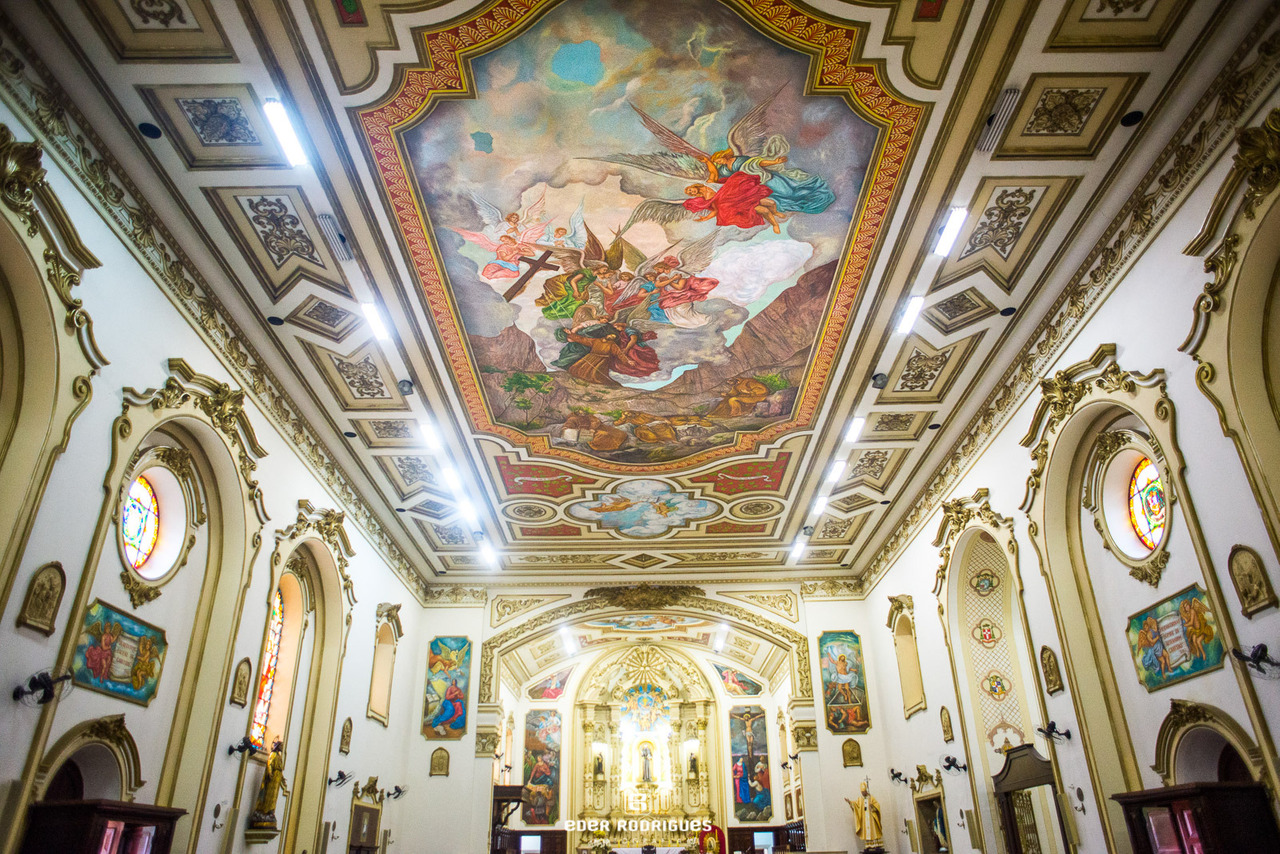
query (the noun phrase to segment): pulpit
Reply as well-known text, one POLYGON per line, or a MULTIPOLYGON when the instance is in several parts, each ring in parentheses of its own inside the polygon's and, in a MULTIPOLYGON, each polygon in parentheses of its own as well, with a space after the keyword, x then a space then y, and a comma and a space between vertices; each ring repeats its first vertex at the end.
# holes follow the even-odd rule
POLYGON ((183 809, 105 800, 82 800, 78 801, 46 801, 33 803, 28 810, 28 823, 21 854, 48 854, 53 851, 62 854, 169 854, 175 824, 187 811, 183 809))

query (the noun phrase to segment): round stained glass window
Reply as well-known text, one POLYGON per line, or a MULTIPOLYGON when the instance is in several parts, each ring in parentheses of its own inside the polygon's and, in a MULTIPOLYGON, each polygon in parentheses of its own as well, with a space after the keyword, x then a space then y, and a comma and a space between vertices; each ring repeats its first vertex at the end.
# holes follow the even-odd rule
POLYGON ((1145 455, 1138 462, 1130 479, 1128 503, 1130 523, 1139 540, 1149 549, 1155 549, 1162 537, 1166 518, 1166 501, 1159 470, 1145 455))
POLYGON ((140 476, 130 485, 121 517, 121 528, 125 559, 134 569, 138 569, 151 557, 157 542, 159 531, 159 507, 154 488, 147 478, 140 476))

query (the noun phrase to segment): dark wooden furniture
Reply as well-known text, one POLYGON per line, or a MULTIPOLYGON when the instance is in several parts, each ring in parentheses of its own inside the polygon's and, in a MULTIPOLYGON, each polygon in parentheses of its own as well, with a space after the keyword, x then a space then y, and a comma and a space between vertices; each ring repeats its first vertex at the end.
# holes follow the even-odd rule
POLYGON ((1034 845, 1034 850, 1041 850, 1044 846, 1038 843, 1038 830, 1034 814, 1036 798, 1032 791, 1041 787, 1048 787, 1044 793, 1052 818, 1046 817, 1046 824, 1056 826, 1061 835, 1064 848, 1071 850, 1065 832, 1051 763, 1037 752, 1032 744, 1022 744, 1006 751, 1004 767, 993 777, 993 786, 999 810, 1000 822, 1010 854, 1021 854, 1034 845))
POLYGON ((1228 782, 1204 782, 1111 795, 1122 807, 1135 854, 1224 854, 1228 852, 1251 852, 1280 851, 1280 834, 1264 788, 1256 783, 1228 782))
POLYGON ((169 854, 175 824, 187 811, 183 809, 105 800, 81 800, 77 801, 45 801, 33 803, 28 809, 27 827, 21 852, 25 854, 47 854, 52 851, 61 854, 98 854, 104 850, 116 854, 169 854))
POLYGON ((493 790, 491 816, 491 854, 502 854, 519 850, 518 836, 506 828, 507 821, 521 803, 523 787, 518 785, 494 785, 493 790))
POLYGON ((744 854, 757 854, 761 849, 756 848, 754 844, 755 834, 769 832, 772 836, 772 847, 774 851, 804 851, 804 837, 803 823, 798 821, 782 826, 747 826, 731 827, 727 829, 728 852, 740 851, 744 854), (799 848, 794 842, 798 833, 799 848))

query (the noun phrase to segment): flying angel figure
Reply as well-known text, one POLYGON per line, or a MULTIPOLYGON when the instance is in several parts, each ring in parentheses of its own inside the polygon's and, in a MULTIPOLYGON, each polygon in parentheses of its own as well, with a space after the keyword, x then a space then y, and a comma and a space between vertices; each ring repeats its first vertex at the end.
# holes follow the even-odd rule
POLYGON ((795 213, 817 214, 825 211, 836 198, 826 180, 799 169, 784 167, 791 147, 784 136, 767 131, 767 111, 781 87, 736 122, 727 135, 728 148, 709 154, 699 149, 632 104, 642 123, 669 151, 644 154, 614 154, 595 159, 698 182, 685 187, 686 200, 649 199, 638 205, 624 230, 640 220, 666 224, 695 217, 700 221, 715 218, 718 225, 748 228, 768 224, 778 233, 780 222, 795 213))
POLYGON ((571 216, 568 228, 560 227, 555 228, 552 235, 551 249, 584 249, 587 241, 587 231, 585 226, 584 209, 584 199, 571 216))
POLYGON ((719 284, 717 279, 699 275, 713 260, 716 248, 726 240, 718 230, 678 250, 680 240, 637 266, 636 275, 614 301, 613 309, 617 316, 638 325, 661 324, 693 329, 706 325, 711 318, 695 309, 695 304, 704 301, 719 284))
POLYGON ((485 223, 485 230, 481 232, 472 231, 450 226, 450 230, 486 250, 495 254, 495 260, 485 265, 480 275, 488 280, 520 278, 519 258, 533 254, 549 223, 543 213, 545 198, 545 190, 543 195, 527 209, 524 214, 514 213, 503 216, 500 209, 472 192, 471 197, 481 218, 485 223))

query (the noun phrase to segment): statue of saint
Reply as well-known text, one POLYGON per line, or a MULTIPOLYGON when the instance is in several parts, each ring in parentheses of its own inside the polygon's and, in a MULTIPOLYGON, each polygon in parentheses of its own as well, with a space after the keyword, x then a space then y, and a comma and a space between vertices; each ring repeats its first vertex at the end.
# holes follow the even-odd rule
POLYGON ((284 763, 283 742, 277 737, 273 743, 270 756, 265 768, 254 808, 250 816, 249 828, 271 829, 275 830, 277 826, 275 811, 278 798, 282 791, 287 797, 289 793, 283 773, 284 763))
POLYGON ((641 781, 646 783, 653 782, 652 765, 652 751, 648 744, 643 744, 640 749, 641 763, 641 781))
POLYGON ((853 800, 846 798, 846 802, 850 805, 853 815, 856 836, 865 843, 868 850, 880 845, 882 841, 882 831, 881 812, 878 802, 869 792, 869 785, 865 780, 861 785, 861 791, 859 797, 853 800))

